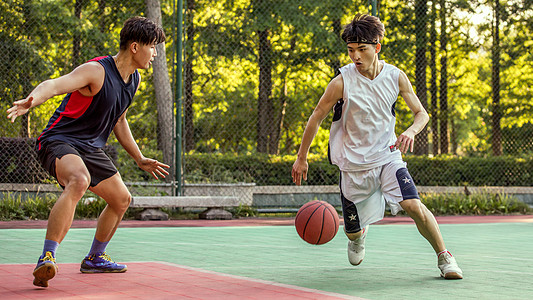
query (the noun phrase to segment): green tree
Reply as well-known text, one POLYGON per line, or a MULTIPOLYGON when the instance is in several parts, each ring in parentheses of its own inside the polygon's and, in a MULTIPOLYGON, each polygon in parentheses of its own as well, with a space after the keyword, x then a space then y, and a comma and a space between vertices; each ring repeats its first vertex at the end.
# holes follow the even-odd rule
MULTIPOLYGON (((62 60, 55 60, 55 56, 50 55, 48 49, 53 48, 58 55, 66 56, 68 50, 60 44, 62 37, 61 27, 68 27, 70 12, 58 2, 43 2, 26 0, 3 2, 0 6, 0 25, 3 29, 0 33, 0 49, 3 54, 0 64, 0 102, 4 110, 11 106, 12 102, 26 97, 37 83, 53 75, 54 71, 63 67, 62 60), (66 18, 61 18, 54 14, 47 16, 51 11, 65 14, 66 18), (41 20, 49 20, 52 22, 45 22, 41 20)), ((28 137, 33 135, 45 121, 41 121, 38 117, 30 122, 31 116, 40 114, 33 111, 23 117, 18 119, 14 125, 3 122, 1 126, 5 128, 6 136, 8 132, 12 136, 28 137)))
POLYGON ((492 75, 491 79, 492 93, 492 147, 493 155, 496 156, 502 155, 502 145, 501 122, 502 116, 500 102, 501 102, 500 87, 500 59, 501 55, 500 44, 500 30, 501 8, 499 0, 495 0, 493 8, 492 34, 493 38, 493 44, 491 48, 492 60, 492 75))
POLYGON ((340 42, 339 32, 333 32, 333 26, 329 25, 345 16, 351 3, 347 1, 336 1, 325 3, 313 1, 296 2, 288 1, 235 1, 208 8, 198 1, 195 18, 198 22, 195 53, 204 60, 210 71, 204 70, 198 63, 193 71, 199 82, 195 80, 195 86, 203 86, 203 95, 208 95, 206 88, 214 80, 218 80, 216 92, 222 96, 209 95, 209 98, 219 100, 210 105, 202 99, 196 98, 194 104, 219 114, 215 117, 201 115, 195 126, 195 135, 214 137, 206 148, 201 146, 199 150, 220 149, 229 147, 272 153, 283 151, 294 151, 294 137, 289 127, 295 128, 305 121, 300 119, 302 115, 295 119, 296 124, 290 121, 303 110, 308 111, 320 96, 303 93, 302 89, 315 88, 316 78, 321 86, 312 94, 320 94, 332 75, 330 69, 324 70, 324 64, 329 64, 346 50, 340 42), (232 76, 224 66, 227 62, 241 65, 232 76), (226 85, 221 81, 233 76, 231 84, 226 85), (242 84, 238 87, 233 87, 235 80, 239 80, 242 84), (320 69, 320 73, 313 76, 313 72, 320 69), (235 130, 242 133, 241 140, 235 130), (205 12, 212 17, 205 18, 205 12), (242 115, 247 120, 240 120, 242 115), (234 90, 245 88, 239 92, 234 90), (310 82, 310 76, 315 78, 310 82))
MULTIPOLYGON (((426 0, 415 0, 415 33, 416 53, 415 58, 416 72, 415 70, 416 78, 416 93, 423 107, 427 109, 427 79, 426 81, 427 63, 426 53, 427 51, 427 22, 428 24, 427 5, 426 0)), ((428 154, 428 132, 426 127, 417 135, 417 142, 415 145, 414 153, 418 155, 424 155, 428 154)))

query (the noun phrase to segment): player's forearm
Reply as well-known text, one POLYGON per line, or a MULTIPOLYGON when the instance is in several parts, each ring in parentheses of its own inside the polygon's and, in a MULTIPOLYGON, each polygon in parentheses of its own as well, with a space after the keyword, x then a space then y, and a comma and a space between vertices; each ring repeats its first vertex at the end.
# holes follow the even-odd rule
POLYGON ((117 124, 114 129, 115 136, 121 145, 132 158, 137 162, 143 157, 143 156, 138 146, 133 137, 130 129, 128 124, 126 120, 120 120, 117 124))
POLYGON ((425 110, 416 113, 414 117, 414 121, 413 124, 408 128, 413 131, 415 135, 422 131, 427 124, 429 120, 429 116, 425 110))
POLYGON ((55 86, 56 86, 53 80, 47 80, 42 82, 36 87, 34 89, 28 96, 33 98, 32 104, 30 108, 36 107, 37 106, 45 102, 49 99, 57 95, 55 92, 56 90, 55 86))
POLYGON ((303 134, 302 141, 297 155, 298 159, 307 160, 307 157, 311 144, 315 137, 317 133, 322 120, 314 113, 309 119, 303 134))

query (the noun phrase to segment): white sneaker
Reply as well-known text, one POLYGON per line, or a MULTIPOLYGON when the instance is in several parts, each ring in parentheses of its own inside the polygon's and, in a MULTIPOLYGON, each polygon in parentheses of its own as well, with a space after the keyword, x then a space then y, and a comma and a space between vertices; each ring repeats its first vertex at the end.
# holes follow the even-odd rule
POLYGON ((365 255, 365 240, 369 226, 367 225, 363 230, 361 237, 353 241, 349 239, 348 246, 348 258, 350 263, 355 266, 359 265, 363 260, 365 255))
POLYGON ((462 274, 462 270, 459 267, 455 259, 451 254, 449 251, 446 251, 441 253, 438 257, 438 266, 441 271, 441 277, 445 278, 446 279, 461 279, 463 278, 462 274))

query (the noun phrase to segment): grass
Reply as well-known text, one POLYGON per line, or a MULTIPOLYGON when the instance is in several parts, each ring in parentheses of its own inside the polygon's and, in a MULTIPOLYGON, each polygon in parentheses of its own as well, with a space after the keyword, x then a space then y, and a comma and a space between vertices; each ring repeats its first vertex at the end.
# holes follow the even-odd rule
MULTIPOLYGON (((477 193, 469 195, 461 194, 430 194, 421 195, 422 201, 434 215, 478 215, 529 214, 533 213, 533 209, 526 204, 507 195, 501 194, 477 193)), ((19 220, 43 220, 48 218, 49 213, 56 201, 57 195, 53 194, 43 194, 23 199, 21 193, 3 193, 3 200, 0 200, 0 221, 19 220)), ((106 205, 105 201, 94 194, 88 193, 77 205, 74 219, 96 219, 106 205)), ((229 210, 236 218, 257 217, 294 217, 297 213, 258 213, 255 208, 244 204, 229 210)), ((198 219, 198 214, 185 209, 175 208, 162 208, 161 210, 169 215, 169 219, 198 219)), ((131 208, 124 214, 124 219, 135 219, 138 214, 144 210, 141 208, 131 208)))

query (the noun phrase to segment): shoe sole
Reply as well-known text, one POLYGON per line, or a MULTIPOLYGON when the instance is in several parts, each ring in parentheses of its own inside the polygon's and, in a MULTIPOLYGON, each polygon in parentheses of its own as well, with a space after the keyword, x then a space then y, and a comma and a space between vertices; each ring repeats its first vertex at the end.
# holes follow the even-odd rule
POLYGON ((363 260, 362 258, 358 263, 354 263, 350 262, 353 266, 357 266, 361 264, 363 260))
POLYGON ((354 263, 352 260, 351 261, 349 256, 348 259, 351 265, 356 266, 360 265, 363 261, 365 256, 365 250, 362 251, 363 254, 359 256, 363 256, 362 257, 359 261, 360 262, 354 263))
POLYGON ((48 281, 52 279, 56 274, 58 270, 57 266, 55 264, 51 263, 44 263, 44 264, 34 270, 33 274, 34 278, 33 283, 35 286, 44 287, 48 287, 48 281))
POLYGON ((449 272, 445 274, 442 274, 441 272, 441 277, 445 278, 443 279, 448 279, 452 280, 457 279, 463 279, 463 276, 461 274, 454 272, 449 272))
POLYGON ((98 273, 123 273, 127 271, 127 268, 126 268, 119 270, 100 269, 86 269, 80 268, 80 272, 83 273, 89 274, 98 273))

